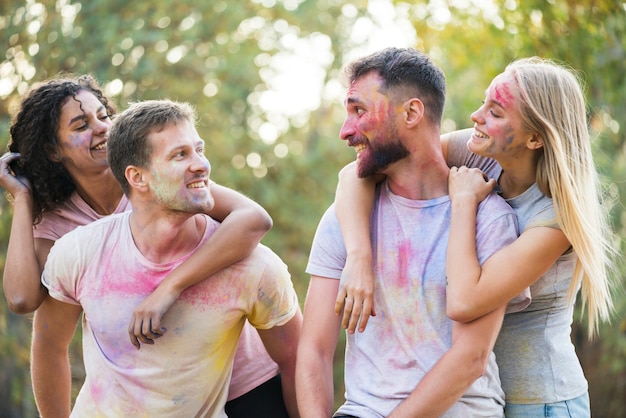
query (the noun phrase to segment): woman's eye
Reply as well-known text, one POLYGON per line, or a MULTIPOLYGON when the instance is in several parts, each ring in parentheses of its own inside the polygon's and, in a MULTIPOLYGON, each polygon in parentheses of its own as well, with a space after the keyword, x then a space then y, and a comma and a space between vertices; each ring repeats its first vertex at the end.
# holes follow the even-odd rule
POLYGON ((106 114, 107 115, 100 116, 99 119, 102 120, 110 119, 111 117, 110 115, 106 114))

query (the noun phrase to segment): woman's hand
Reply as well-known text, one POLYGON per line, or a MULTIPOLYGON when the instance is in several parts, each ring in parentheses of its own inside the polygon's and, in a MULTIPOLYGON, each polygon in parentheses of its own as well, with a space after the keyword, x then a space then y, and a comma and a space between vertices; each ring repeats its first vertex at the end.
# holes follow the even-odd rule
POLYGON ((371 265, 371 261, 363 260, 356 261, 353 257, 348 256, 342 274, 338 295, 336 300, 335 309, 336 314, 341 316, 343 307, 342 327, 352 335, 359 324, 358 332, 363 332, 367 325, 370 316, 376 316, 374 305, 374 278, 371 265))
POLYGON ((480 169, 462 166, 460 167, 451 167, 448 180, 448 191, 451 201, 462 200, 467 203, 477 205, 487 197, 493 190, 497 182, 493 179, 488 179, 480 169))
POLYGON ((20 157, 20 153, 7 152, 0 157, 0 185, 15 198, 17 194, 24 193, 30 193, 31 187, 27 179, 21 176, 16 176, 10 166, 10 163, 16 160, 20 157))

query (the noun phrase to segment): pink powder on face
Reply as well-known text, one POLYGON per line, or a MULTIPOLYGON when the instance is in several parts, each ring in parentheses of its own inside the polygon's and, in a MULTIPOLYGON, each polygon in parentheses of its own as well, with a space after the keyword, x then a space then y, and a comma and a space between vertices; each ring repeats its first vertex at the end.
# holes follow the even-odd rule
POLYGON ((505 82, 495 86, 494 91, 494 101, 498 102, 503 108, 507 108, 511 106, 515 98, 511 91, 509 83, 505 82))

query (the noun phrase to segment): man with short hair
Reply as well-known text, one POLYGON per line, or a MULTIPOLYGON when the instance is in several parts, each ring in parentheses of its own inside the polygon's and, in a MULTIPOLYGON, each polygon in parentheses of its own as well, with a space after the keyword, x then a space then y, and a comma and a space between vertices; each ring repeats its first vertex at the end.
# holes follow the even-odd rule
MULTIPOLYGON (((383 173, 386 179, 378 184, 371 222, 376 314, 363 332, 348 334, 345 361, 346 402, 335 412, 335 417, 502 417, 504 401, 497 368, 492 350, 503 319, 505 306, 468 324, 454 323, 446 315, 446 279, 445 264, 451 205, 448 193, 448 167, 442 153, 440 128, 445 99, 445 77, 426 55, 413 49, 388 48, 357 60, 348 66, 349 89, 345 101, 347 115, 339 136, 357 151, 357 172, 360 178, 383 173)), ((333 392, 332 367, 341 321, 334 308, 347 255, 339 223, 332 205, 321 219, 314 239, 307 270, 312 275, 304 308, 304 319, 298 354, 296 384, 299 410, 303 417, 326 418, 333 414, 333 392)), ((517 238, 515 213, 502 199, 493 193, 481 204, 477 217, 476 249, 481 262, 517 238)))
MULTIPOLYGON (((194 110, 187 104, 165 100, 135 103, 116 118, 108 138, 108 157, 111 169, 131 202, 132 211, 110 216, 77 229, 57 240, 50 253, 41 279, 50 293, 35 315, 33 327, 32 373, 36 402, 43 416, 68 416, 70 412, 70 373, 67 349, 79 317, 83 311, 83 342, 86 377, 72 411, 73 416, 226 417, 224 410, 233 361, 240 333, 246 320, 256 327, 270 355, 281 367, 282 379, 293 379, 301 316, 296 295, 285 264, 267 247, 259 245, 252 255, 184 291, 161 322, 166 331, 155 345, 144 344, 140 351, 128 341, 127 324, 135 306, 155 289, 164 277, 193 253, 218 228, 218 223, 205 214, 214 204, 209 177, 210 165, 204 154, 204 142, 196 132, 194 110)), ((285 403, 296 407, 294 396, 285 403)))

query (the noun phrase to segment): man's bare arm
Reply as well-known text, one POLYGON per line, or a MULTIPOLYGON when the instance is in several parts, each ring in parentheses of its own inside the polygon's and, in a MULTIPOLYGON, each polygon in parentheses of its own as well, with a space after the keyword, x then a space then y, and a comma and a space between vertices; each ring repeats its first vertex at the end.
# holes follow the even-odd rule
POLYGON ((296 397, 296 384, 295 379, 297 352, 298 345, 302 324, 302 314, 299 308, 292 319, 283 325, 264 330, 257 330, 270 357, 277 363, 280 369, 283 396, 290 418, 295 418, 299 417, 296 397))
POLYGON ((335 314, 334 307, 339 285, 339 280, 315 276, 312 275, 305 303, 303 324, 298 351, 296 374, 296 390, 300 415, 304 418, 327 418, 332 416, 334 404, 333 368, 333 361, 341 324, 341 318, 335 314))
POLYGON ((68 348, 74 333, 78 319, 82 310, 79 305, 72 305, 58 301, 47 295, 38 310, 34 313, 33 334, 31 352, 31 376, 36 403, 41 416, 48 418, 66 418, 70 415, 71 403, 71 374, 68 353, 68 348))

